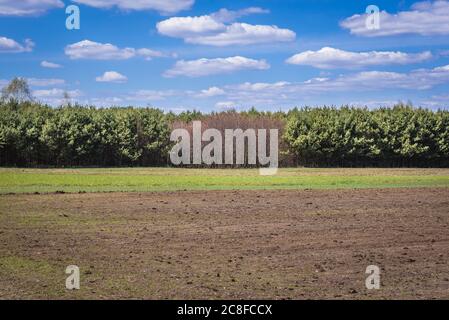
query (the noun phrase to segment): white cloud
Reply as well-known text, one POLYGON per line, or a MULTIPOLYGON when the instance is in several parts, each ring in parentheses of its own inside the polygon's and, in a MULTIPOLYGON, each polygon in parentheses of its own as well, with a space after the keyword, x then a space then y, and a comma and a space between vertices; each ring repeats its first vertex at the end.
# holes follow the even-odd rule
POLYGON ((447 94, 443 94, 441 95, 434 95, 427 99, 420 102, 420 105, 431 108, 436 109, 446 108, 449 107, 449 95, 447 94))
POLYGON ((201 90, 201 91, 197 96, 202 98, 213 97, 223 95, 225 94, 225 91, 223 89, 216 87, 211 87, 205 90, 201 90))
POLYGON ((407 73, 374 71, 351 73, 338 76, 334 78, 315 78, 300 82, 290 82, 282 81, 271 83, 252 83, 248 82, 235 85, 228 85, 217 89, 224 91, 224 94, 219 97, 224 101, 233 101, 232 105, 247 106, 257 105, 258 106, 273 106, 288 105, 292 106, 307 98, 311 98, 315 99, 329 93, 362 92, 382 92, 386 90, 405 90, 414 91, 418 90, 422 91, 430 89, 436 86, 449 83, 449 65, 430 69, 418 69, 407 73))
POLYGON ((154 105, 155 101, 159 102, 164 100, 168 97, 183 97, 185 100, 185 93, 173 90, 140 90, 126 93, 119 95, 107 94, 103 96, 94 96, 88 97, 82 100, 77 100, 79 103, 98 106, 100 107, 121 106, 127 106, 132 105, 137 106, 143 106, 154 105))
POLYGON ((95 42, 88 40, 84 40, 77 43, 69 45, 65 48, 65 54, 69 56, 72 59, 86 59, 109 60, 120 60, 127 59, 131 58, 135 56, 135 49, 131 48, 127 48, 121 49, 114 45, 108 43, 104 44, 95 42))
POLYGON ((264 43, 283 42, 293 41, 297 35, 293 31, 286 29, 282 29, 276 26, 262 25, 253 25, 245 23, 237 23, 225 24, 245 15, 255 13, 263 13, 267 11, 260 8, 248 8, 238 11, 231 11, 223 9, 218 12, 208 15, 193 17, 175 17, 159 22, 156 26, 160 34, 172 37, 184 39, 186 43, 216 46, 244 45, 264 43))
POLYGON ((179 38, 183 38, 194 37, 203 35, 208 34, 214 34, 220 32, 225 31, 226 27, 224 24, 212 18, 211 16, 205 15, 206 16, 190 17, 173 17, 163 21, 157 23, 156 27, 159 33, 167 36, 179 38))
POLYGON ((195 1, 193 0, 71 0, 74 2, 81 4, 83 4, 97 8, 108 8, 117 7, 123 10, 155 10, 164 14, 170 14, 189 9, 191 8, 195 1))
POLYGON ((66 91, 61 89, 55 88, 51 89, 37 90, 33 91, 33 95, 38 98, 63 98, 65 92, 66 93, 71 97, 74 98, 79 97, 83 94, 80 90, 76 90, 66 91))
MULTIPOLYGON (((429 69, 419 69, 404 73, 398 72, 369 71, 349 73, 333 77, 329 75, 313 78, 299 82, 293 82, 281 81, 269 83, 259 82, 253 83, 249 82, 238 84, 210 87, 203 90, 194 91, 188 90, 141 90, 117 96, 109 95, 103 99, 96 97, 77 102, 90 103, 97 105, 155 105, 163 101, 168 105, 195 104, 199 102, 198 98, 204 98, 201 103, 207 103, 220 109, 241 108, 256 106, 260 108, 291 107, 301 103, 310 104, 325 96, 332 97, 331 100, 349 104, 353 99, 341 102, 341 95, 345 100, 348 95, 353 97, 363 93, 366 100, 359 102, 351 102, 354 104, 372 106, 381 106, 395 103, 405 96, 406 92, 412 92, 421 91, 420 95, 432 93, 428 90, 438 86, 442 88, 449 83, 449 64, 429 69)), ((37 90, 39 98, 44 99, 48 103, 57 104, 65 92, 61 89, 37 90)), ((435 95, 427 100, 418 101, 420 105, 435 107, 446 107, 448 99, 446 93, 439 96, 435 95)), ((68 93, 73 98, 78 95, 68 93)), ((0 79, 0 84, 5 83, 0 79)))
POLYGON ((426 90, 438 85, 443 84, 449 81, 449 66, 444 66, 431 69, 418 69, 407 73, 376 71, 371 71, 342 75, 334 79, 327 79, 324 81, 317 81, 309 83, 304 83, 304 88, 310 91, 321 91, 326 90, 343 91, 347 90, 356 91, 391 89, 426 90))
POLYGON ((32 40, 28 39, 25 40, 23 44, 21 44, 12 39, 5 37, 0 37, 0 53, 15 53, 30 52, 33 50, 34 44, 32 40))
POLYGON ((219 11, 212 14, 211 13, 211 17, 215 20, 218 21, 225 23, 233 22, 239 18, 249 15, 256 14, 265 14, 270 12, 269 10, 258 7, 248 7, 250 8, 245 8, 240 10, 234 11, 223 8, 219 10, 219 11))
POLYGON ((440 1, 429 2, 429 1, 415 3, 410 10, 399 12, 396 14, 391 14, 385 11, 380 12, 380 29, 374 30, 366 28, 366 24, 367 14, 359 15, 354 15, 342 21, 341 26, 346 29, 350 30, 351 34, 369 37, 398 35, 409 34, 417 34, 425 36, 440 35, 449 35, 449 1, 440 1))
POLYGON ((253 25, 245 23, 234 23, 229 26, 227 26, 225 31, 214 35, 203 35, 205 36, 187 38, 184 40, 188 43, 216 46, 243 45, 278 42, 289 42, 295 39, 296 35, 293 31, 286 29, 281 29, 276 26, 260 25, 253 25))
POLYGON ((65 54, 71 58, 69 59, 82 59, 105 60, 124 60, 139 56, 149 60, 155 57, 165 57, 166 55, 161 52, 145 48, 138 49, 132 48, 120 48, 112 44, 108 43, 103 44, 103 43, 94 42, 89 40, 85 40, 66 46, 65 50, 65 54))
POLYGON ((136 52, 136 54, 143 57, 147 60, 151 60, 154 58, 165 57, 167 56, 163 53, 162 52, 146 48, 141 48, 143 49, 138 49, 136 52))
POLYGON ((62 66, 58 64, 46 61, 42 61, 40 65, 45 68, 51 68, 53 69, 62 68, 62 66))
POLYGON ((294 55, 285 61, 290 64, 313 66, 317 68, 325 69, 346 68, 353 68, 378 65, 401 64, 407 64, 421 62, 428 60, 432 58, 432 54, 429 51, 416 54, 412 54, 400 52, 383 51, 359 52, 350 52, 329 47, 325 47, 317 51, 307 51, 294 55))
POLYGON ((328 81, 329 79, 330 78, 317 77, 315 78, 314 78, 304 81, 305 84, 309 84, 314 83, 328 81))
POLYGON ((43 103, 50 104, 48 105, 58 106, 62 104, 67 102, 64 96, 67 93, 71 101, 73 99, 76 100, 80 97, 83 96, 83 92, 79 90, 72 90, 66 91, 62 89, 56 88, 51 89, 37 90, 32 92, 33 96, 38 100, 43 103))
POLYGON ((60 0, 0 0, 0 16, 33 16, 40 15, 51 9, 64 7, 64 3, 60 0))
POLYGON ((435 71, 444 72, 449 72, 449 65, 447 65, 445 66, 437 67, 434 69, 435 71))
POLYGON ((239 90, 248 91, 260 91, 271 90, 285 87, 286 86, 290 85, 290 82, 280 81, 282 82, 270 83, 251 83, 247 82, 242 84, 237 87, 239 90))
POLYGON ((103 82, 122 83, 127 82, 128 78, 125 76, 117 72, 113 71, 108 71, 103 74, 103 75, 96 78, 96 81, 99 82, 103 82))
POLYGON ((183 60, 177 61, 173 68, 164 73, 164 77, 174 77, 178 76, 197 77, 206 76, 216 74, 230 73, 233 72, 246 69, 265 70, 270 68, 270 65, 264 60, 256 60, 238 56, 233 57, 209 59, 204 58, 196 60, 186 61, 183 60))
POLYGON ((139 90, 137 91, 132 93, 124 97, 125 100, 132 101, 141 101, 150 102, 155 100, 159 101, 160 100, 164 100, 168 97, 176 95, 176 92, 172 90, 159 91, 155 90, 139 90))
POLYGON ((449 94, 444 94, 440 95, 436 95, 432 96, 433 97, 431 98, 436 100, 449 102, 449 94))
MULTIPOLYGON (((39 78, 24 78, 31 87, 36 87, 57 86, 61 86, 66 84, 65 80, 63 79, 55 79, 49 78, 51 79, 39 78)), ((6 85, 12 80, 0 79, 0 87, 6 85)))
POLYGON ((237 108, 237 104, 231 101, 222 101, 224 102, 219 102, 215 104, 215 106, 217 109, 224 110, 232 110, 237 108))
POLYGON ((63 85, 65 84, 65 80, 63 79, 56 79, 52 78, 48 79, 42 78, 28 78, 27 81, 30 86, 38 87, 53 86, 63 85))

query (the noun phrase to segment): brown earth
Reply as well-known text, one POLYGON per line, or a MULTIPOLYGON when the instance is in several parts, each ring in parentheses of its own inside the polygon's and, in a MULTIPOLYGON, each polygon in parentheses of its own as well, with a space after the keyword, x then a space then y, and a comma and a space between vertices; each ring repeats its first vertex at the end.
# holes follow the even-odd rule
POLYGON ((433 189, 338 190, 324 191, 221 191, 199 192, 21 195, 0 196, 0 298, 65 299, 121 298, 172 299, 362 299, 392 298, 396 299, 449 298, 449 189, 433 189), (76 264, 81 269, 81 289, 76 291, 65 290, 65 267, 76 264), (366 267, 374 264, 381 268, 381 290, 366 290, 366 267))

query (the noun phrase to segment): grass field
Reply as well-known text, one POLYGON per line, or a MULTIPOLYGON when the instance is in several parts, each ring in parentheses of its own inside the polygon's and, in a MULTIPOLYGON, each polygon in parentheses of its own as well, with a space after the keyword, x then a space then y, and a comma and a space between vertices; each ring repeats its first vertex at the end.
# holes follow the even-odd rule
POLYGON ((64 192, 70 193, 83 192, 135 192, 158 191, 199 190, 254 190, 277 189, 310 189, 381 188, 444 187, 449 187, 449 169, 310 169, 306 168, 292 169, 281 169, 276 176, 260 176, 257 170, 174 169, 166 168, 126 168, 124 169, 0 169, 0 194, 13 193, 41 193, 64 192))

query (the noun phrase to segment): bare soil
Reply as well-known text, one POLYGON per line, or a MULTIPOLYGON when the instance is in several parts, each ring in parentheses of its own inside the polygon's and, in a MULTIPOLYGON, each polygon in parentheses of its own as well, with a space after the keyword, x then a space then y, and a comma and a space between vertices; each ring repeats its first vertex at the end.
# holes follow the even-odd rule
POLYGON ((432 298, 449 299, 449 188, 413 189, 302 191, 224 191, 194 192, 10 195, 0 196, 0 299, 11 299, 228 299, 413 299, 432 298), (65 267, 76 264, 81 269, 81 290, 70 291, 65 288, 65 267), (365 288, 366 269, 370 264, 381 267, 381 290, 369 290, 365 288))

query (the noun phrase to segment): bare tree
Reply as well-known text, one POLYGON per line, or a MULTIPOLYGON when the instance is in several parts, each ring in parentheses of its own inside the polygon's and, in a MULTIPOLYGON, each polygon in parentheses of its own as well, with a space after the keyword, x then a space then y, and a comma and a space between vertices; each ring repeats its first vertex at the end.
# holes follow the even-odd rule
POLYGON ((68 106, 72 105, 71 104, 71 98, 70 94, 66 91, 64 91, 63 95, 63 99, 62 101, 63 105, 68 106))
POLYGON ((17 77, 12 79, 9 84, 2 89, 1 94, 1 101, 13 101, 21 103, 27 101, 32 101, 33 99, 29 86, 26 79, 17 77))

